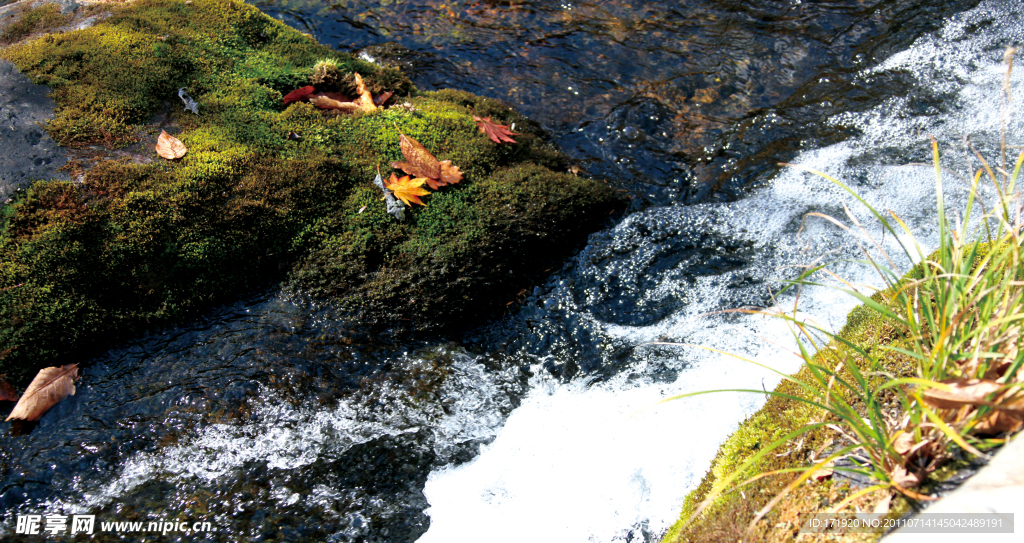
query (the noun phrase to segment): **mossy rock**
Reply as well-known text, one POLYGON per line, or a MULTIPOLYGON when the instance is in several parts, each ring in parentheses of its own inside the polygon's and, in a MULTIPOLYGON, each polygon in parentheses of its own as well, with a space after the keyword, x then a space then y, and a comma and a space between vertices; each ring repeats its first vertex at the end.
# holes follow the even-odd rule
MULTIPOLYGON (((620 197, 602 183, 565 174, 567 162, 538 127, 500 102, 457 91, 419 92, 403 74, 332 50, 243 3, 232 0, 139 0, 127 5, 107 5, 94 27, 31 37, 0 50, 0 54, 34 80, 51 86, 58 109, 47 130, 62 145, 100 150, 135 145, 136 160, 99 160, 77 182, 39 181, 0 213, 0 374, 23 384, 41 367, 68 363, 140 332, 175 322, 282 278, 297 295, 333 300, 361 324, 395 330, 457 330, 491 317, 570 252, 622 205, 620 197), (465 173, 462 182, 425 196, 426 206, 407 210, 405 222, 387 215, 380 190, 371 183, 378 169, 387 177, 392 161, 402 160, 399 133, 415 138, 441 160, 450 160, 465 173), (326 114, 307 103, 281 104, 284 93, 308 84, 314 66, 325 59, 347 74, 359 73, 375 95, 387 90, 396 94, 378 111, 353 115, 326 114), (476 128, 473 114, 516 125, 517 144, 495 144, 476 128), (159 159, 152 147, 161 128, 175 133, 190 150, 182 159, 159 159), (183 110, 176 91, 184 86, 200 105, 199 116, 183 110)), ((334 78, 332 84, 344 91, 348 78, 334 78)))

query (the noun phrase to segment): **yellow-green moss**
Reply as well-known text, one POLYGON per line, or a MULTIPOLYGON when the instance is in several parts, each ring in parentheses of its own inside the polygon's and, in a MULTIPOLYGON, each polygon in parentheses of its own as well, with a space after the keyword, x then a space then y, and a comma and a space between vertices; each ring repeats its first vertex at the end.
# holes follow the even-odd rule
MULTIPOLYGON (((720 489, 720 483, 763 447, 812 422, 837 423, 838 419, 830 418, 821 410, 806 403, 773 395, 761 409, 739 425, 737 431, 724 442, 699 486, 686 496, 680 518, 661 540, 666 543, 745 540, 752 541, 791 541, 797 534, 801 514, 827 508, 845 498, 851 492, 848 487, 829 482, 812 485, 806 484, 795 490, 762 521, 751 534, 746 534, 748 524, 755 514, 790 483, 798 474, 783 474, 760 479, 743 487, 743 494, 732 492, 720 496, 691 524, 687 524, 693 513, 709 494, 720 489)), ((884 346, 906 347, 906 331, 897 323, 864 306, 853 309, 838 336, 854 344, 878 349, 884 346)), ((822 449, 835 434, 830 430, 818 427, 793 443, 765 456, 743 473, 746 477, 782 469, 807 466, 812 453, 821 456, 822 449)), ((859 361, 859 355, 843 345, 833 344, 815 354, 815 363, 834 369, 841 360, 859 361)), ((914 367, 909 357, 892 352, 878 350, 882 369, 893 376, 913 375, 914 367)), ((806 393, 790 381, 783 381, 775 392, 806 398, 806 393)), ((894 294, 891 289, 872 295, 872 299, 887 305, 894 294)), ((792 377, 803 382, 814 382, 810 371, 806 366, 792 377)), ((861 534, 850 537, 851 541, 873 541, 878 535, 861 534)), ((876 376, 873 384, 881 384, 886 377, 876 376)), ((851 375, 844 369, 839 376, 849 379, 851 375)), ((895 503, 898 507, 902 502, 898 498, 895 503)), ((836 387, 834 393, 842 392, 836 387)))
POLYGON ((20 11, 16 11, 10 15, 13 19, 10 23, 6 24, 0 32, 0 44, 6 44, 18 41, 34 33, 42 32, 68 24, 72 20, 70 15, 61 13, 60 6, 55 4, 43 4, 38 6, 20 11))

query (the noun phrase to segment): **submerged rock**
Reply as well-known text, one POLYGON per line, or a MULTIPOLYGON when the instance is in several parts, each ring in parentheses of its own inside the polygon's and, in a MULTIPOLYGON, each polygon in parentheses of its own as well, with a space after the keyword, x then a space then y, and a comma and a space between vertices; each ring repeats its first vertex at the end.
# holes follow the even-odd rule
POLYGON ((537 126, 500 102, 457 91, 421 92, 401 73, 332 49, 236 0, 138 0, 130 4, 90 7, 93 27, 29 37, 0 50, 0 54, 36 82, 52 87, 57 110, 46 131, 61 145, 90 150, 90 161, 79 161, 80 182, 38 181, 7 210, 0 231, 0 372, 24 382, 39 368, 109 346, 115 340, 185 318, 271 280, 283 280, 298 297, 337 303, 354 321, 380 329, 441 331, 473 326, 492 316, 559 261, 622 204, 603 183, 568 175, 566 161, 537 126), (463 182, 432 193, 400 222, 391 217, 372 179, 402 157, 400 131, 462 170, 463 182), (300 102, 284 106, 282 96, 309 83, 315 65, 326 61, 348 76, 316 90, 354 96, 356 73, 374 96, 395 93, 375 111, 344 114, 300 102), (517 125, 517 144, 495 144, 476 129, 474 114, 517 125), (171 161, 158 158, 152 146, 165 128, 189 148, 185 157, 171 161), (182 110, 179 90, 184 87, 202 115, 182 110))

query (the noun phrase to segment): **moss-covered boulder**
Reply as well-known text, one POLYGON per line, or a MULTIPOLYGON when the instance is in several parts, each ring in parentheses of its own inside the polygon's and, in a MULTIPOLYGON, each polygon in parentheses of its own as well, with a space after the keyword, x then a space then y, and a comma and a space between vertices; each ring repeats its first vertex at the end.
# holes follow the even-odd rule
POLYGON ((272 280, 283 280, 299 294, 333 300, 355 320, 371 326, 410 330, 459 329, 496 313, 609 217, 620 201, 604 184, 566 174, 565 158, 554 149, 537 126, 499 102, 456 91, 419 92, 403 74, 330 49, 241 2, 230 0, 139 0, 130 4, 92 8, 93 27, 26 38, 0 50, 0 56, 40 83, 51 86, 58 109, 47 130, 62 145, 84 149, 76 182, 39 181, 3 211, 0 220, 0 374, 22 383, 40 367, 66 363, 132 334, 176 321, 272 280), (388 176, 391 162, 401 160, 399 132, 415 138, 441 160, 451 160, 465 174, 461 183, 432 193, 401 222, 387 214, 381 191, 371 183, 378 170, 388 176), (306 84, 326 64, 337 73, 313 79, 339 93, 355 93, 353 74, 359 73, 374 94, 395 93, 378 111, 350 115, 321 111, 305 101, 283 106, 283 95, 306 84), (516 126, 518 144, 496 144, 478 131, 473 114, 516 126), (183 159, 160 159, 152 148, 161 129, 174 133, 189 149, 183 159), (177 89, 184 88, 199 102, 199 115, 184 110, 177 89), (115 161, 113 149, 130 158, 115 161))

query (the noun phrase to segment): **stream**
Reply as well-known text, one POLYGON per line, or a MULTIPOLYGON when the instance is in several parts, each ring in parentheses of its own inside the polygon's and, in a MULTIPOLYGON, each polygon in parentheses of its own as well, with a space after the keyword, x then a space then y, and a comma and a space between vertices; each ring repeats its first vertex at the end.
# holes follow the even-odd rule
POLYGON ((934 246, 935 181, 928 136, 938 139, 948 171, 943 190, 948 209, 962 207, 976 162, 965 138, 985 157, 998 158, 1001 129, 1013 146, 1024 142, 1022 71, 1013 72, 1008 120, 1001 103, 1005 46, 1024 43, 1024 6, 1004 1, 763 1, 699 0, 681 4, 638 0, 587 2, 392 0, 254 1, 255 6, 330 45, 406 69, 420 89, 456 88, 504 100, 543 125, 586 175, 602 178, 633 196, 632 210, 619 222, 591 235, 585 247, 491 322, 460 336, 392 342, 344 324, 329 307, 309 306, 269 289, 215 310, 196 322, 142 337, 84 364, 77 394, 58 404, 31 429, 0 422, 0 537, 14 537, 14 515, 96 515, 95 541, 538 542, 655 542, 677 518, 684 496, 700 482, 721 442, 765 401, 765 394, 718 393, 659 403, 676 394, 721 388, 773 389, 779 375, 720 352, 733 353, 788 374, 800 368, 792 333, 783 320, 730 310, 778 306, 837 331, 856 300, 830 287, 809 288, 775 294, 813 261, 836 262, 828 269, 863 290, 882 283, 873 270, 853 261, 881 248, 904 270, 911 265, 892 236, 886 236, 849 194, 821 177, 777 165, 785 161, 824 171, 846 182, 877 209, 894 212, 911 227, 925 254, 934 246), (100 522, 210 522, 207 532, 102 530, 100 522), (861 222, 865 229, 845 231, 810 212, 861 222))

